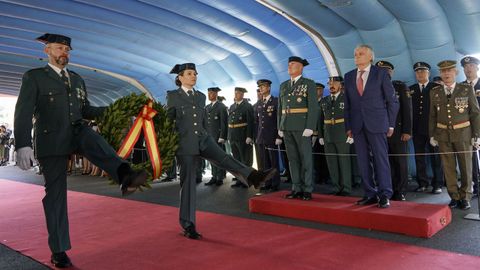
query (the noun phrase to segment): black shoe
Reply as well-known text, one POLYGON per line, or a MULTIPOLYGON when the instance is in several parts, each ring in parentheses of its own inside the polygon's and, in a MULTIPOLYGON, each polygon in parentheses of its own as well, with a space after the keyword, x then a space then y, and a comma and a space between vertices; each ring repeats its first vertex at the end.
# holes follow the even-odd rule
POLYGON ((263 171, 261 171, 253 170, 247 178, 248 186, 254 185, 254 188, 258 189, 264 182, 271 179, 277 172, 278 171, 274 168, 270 168, 270 169, 263 171))
POLYGON ((69 258, 65 252, 61 252, 59 253, 53 253, 51 256, 51 262, 55 267, 60 268, 67 268, 72 266, 71 260, 69 258))
POLYGON ((197 240, 198 239, 202 238, 202 235, 196 231, 195 226, 192 225, 184 229, 184 236, 188 238, 197 240))
POLYGON ((271 192, 275 192, 279 190, 279 188, 277 187, 271 187, 269 191, 271 192))
POLYGON ((388 208, 390 206, 390 202, 388 198, 385 196, 381 196, 381 197, 378 203, 378 207, 381 208, 388 208))
POLYGON ((168 177, 168 176, 160 180, 160 182, 171 182, 176 178, 174 177, 168 177))
POLYGON ((131 170, 130 172, 123 177, 122 183, 120 187, 121 187, 122 195, 125 196, 129 195, 136 191, 140 186, 146 183, 147 179, 147 173, 145 170, 135 171, 131 170))
POLYGON ((420 186, 414 190, 416 191, 414 192, 424 192, 428 189, 426 188, 428 187, 420 186))
POLYGON ((223 180, 217 180, 215 184, 217 185, 215 186, 219 186, 223 185, 223 180))
POLYGON ((303 198, 303 192, 299 192, 291 191, 292 192, 286 195, 285 196, 286 199, 299 199, 303 198))
POLYGON ((217 180, 215 178, 211 178, 208 182, 205 183, 206 186, 208 186, 216 184, 217 180))
POLYGON ((433 187, 432 190, 432 194, 441 194, 442 193, 442 189, 439 187, 433 187))
POLYGON ((463 210, 467 210, 471 208, 470 202, 467 200, 461 200, 459 206, 460 209, 463 210))
POLYGON ((303 195, 302 199, 306 201, 308 201, 312 199, 312 194, 309 192, 304 192, 303 195))
POLYGON ((338 196, 350 196, 351 195, 350 192, 347 192, 342 190, 342 191, 336 193, 335 195, 338 196))
POLYGON ((450 208, 455 208, 460 207, 460 201, 452 199, 448 205, 450 208))
POLYGON ((391 200, 396 201, 406 201, 405 195, 402 193, 394 193, 391 199, 391 200))
POLYGON ((241 181, 237 181, 230 186, 233 188, 235 188, 244 186, 244 185, 241 181))
POLYGON ((374 196, 376 197, 364 197, 356 202, 357 205, 370 205, 378 203, 378 197, 374 196))

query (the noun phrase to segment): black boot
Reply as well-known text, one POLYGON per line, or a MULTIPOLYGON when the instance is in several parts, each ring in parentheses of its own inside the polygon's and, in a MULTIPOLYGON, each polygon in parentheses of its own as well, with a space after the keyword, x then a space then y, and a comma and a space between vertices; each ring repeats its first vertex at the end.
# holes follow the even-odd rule
POLYGON ((274 177, 274 176, 277 172, 276 168, 272 168, 264 171, 261 171, 253 170, 250 174, 247 179, 248 183, 248 187, 249 186, 253 185, 257 190, 265 181, 269 180, 274 177))
POLYGON ((147 172, 144 170, 135 171, 131 169, 130 165, 124 162, 118 169, 118 175, 120 180, 122 195, 125 196, 129 195, 136 191, 140 186, 146 183, 147 179, 147 172))
POLYGON ((72 266, 72 265, 71 261, 65 252, 60 252, 58 253, 53 253, 51 256, 51 262, 55 267, 60 268, 67 268, 72 266))

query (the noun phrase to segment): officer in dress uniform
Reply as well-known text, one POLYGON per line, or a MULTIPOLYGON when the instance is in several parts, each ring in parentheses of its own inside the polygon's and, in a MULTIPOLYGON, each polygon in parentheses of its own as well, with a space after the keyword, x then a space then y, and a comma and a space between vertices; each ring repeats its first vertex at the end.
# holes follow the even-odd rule
POLYGON ((69 61, 69 54, 72 48, 70 38, 62 35, 48 33, 36 39, 46 45, 44 51, 48 56, 49 63, 44 67, 30 70, 23 75, 21 87, 15 110, 14 125, 18 166, 24 170, 28 170, 35 158, 32 148, 32 115, 35 119, 34 132, 35 154, 41 166, 45 180, 45 196, 42 200, 46 219, 48 234, 48 243, 52 253, 51 262, 57 267, 61 268, 70 267, 72 264, 65 251, 71 249, 67 208, 67 163, 69 155, 76 153, 86 157, 91 162, 107 172, 116 182, 121 184, 122 195, 128 195, 146 181, 146 171, 134 172, 126 161, 122 160, 105 140, 84 123, 82 119, 91 119, 102 114, 105 108, 93 107, 89 103, 84 81, 78 74, 65 68, 69 61))
MULTIPOLYGON (((256 121, 258 125, 256 140, 256 144, 259 148, 259 154, 261 162, 263 165, 263 169, 276 168, 278 171, 279 165, 278 156, 278 152, 271 149, 276 149, 282 142, 281 138, 278 136, 277 121, 278 98, 272 96, 270 92, 271 88, 271 81, 267 79, 262 79, 257 81, 257 85, 263 98, 261 101, 261 105, 258 106, 257 113, 255 116, 256 121)), ((277 191, 280 184, 280 175, 277 173, 271 180, 267 181, 260 191, 277 191)))
POLYGON ((442 193, 442 187, 444 182, 443 171, 441 164, 441 157, 436 154, 424 156, 425 153, 438 153, 438 147, 432 147, 429 142, 428 125, 429 127, 429 108, 430 104, 429 93, 432 88, 439 84, 429 81, 430 65, 424 62, 418 62, 413 65, 416 78, 418 83, 414 84, 409 87, 411 92, 412 100, 413 122, 412 130, 414 150, 417 155, 415 155, 416 171, 416 179, 418 186, 415 191, 418 192, 425 192, 430 184, 432 185, 431 193, 438 194, 442 193), (431 167, 433 174, 433 178, 429 181, 427 174, 427 159, 430 160, 431 167))
POLYGON ((451 154, 441 154, 447 188, 451 201, 448 205, 452 208, 459 208, 465 210, 470 208, 470 201, 472 194, 471 176, 472 166, 472 146, 477 148, 480 143, 480 111, 477 100, 471 86, 467 84, 455 82, 457 72, 455 60, 444 60, 437 64, 440 70, 440 75, 445 85, 433 87, 430 92, 429 134, 431 135, 430 141, 433 146, 439 145, 440 152, 458 152, 451 154), (456 170, 457 159, 461 175, 461 186, 458 188, 456 170))
MULTIPOLYGON (((461 64, 464 70, 465 75, 467 79, 462 83, 467 83, 473 87, 477 100, 480 104, 480 81, 477 74, 479 69, 478 65, 480 64, 480 60, 474 57, 470 56, 466 56, 461 60, 461 64)), ((478 188, 479 174, 478 151, 474 151, 472 154, 472 173, 473 197, 478 196, 478 188)))
POLYGON ((262 170, 264 169, 264 166, 262 158, 261 159, 260 147, 256 142, 258 128, 258 124, 260 124, 256 121, 258 120, 257 115, 258 115, 259 107, 263 105, 263 98, 260 89, 256 89, 257 97, 257 101, 254 105, 253 103, 254 129, 254 133, 253 137, 254 143, 254 148, 257 167, 257 169, 262 170))
POLYGON ((302 76, 303 68, 309 64, 307 60, 296 56, 291 56, 288 61, 288 72, 291 78, 280 85, 280 91, 278 115, 278 132, 279 136, 284 138, 286 150, 289 161, 291 178, 292 178, 292 192, 285 196, 288 199, 296 199, 311 200, 314 187, 312 173, 312 152, 311 137, 317 126, 318 110, 318 106, 315 82, 302 76))
MULTIPOLYGON (((225 146, 225 142, 227 138, 228 132, 228 116, 227 107, 222 103, 218 101, 218 92, 222 90, 217 87, 208 88, 208 98, 211 103, 206 106, 207 120, 207 130, 210 136, 212 136, 222 150, 226 150, 225 146)), ((212 173, 212 179, 204 185, 215 185, 219 186, 223 184, 223 180, 226 176, 226 171, 212 164, 211 163, 212 173)))
MULTIPOLYGON (((253 108, 251 104, 244 98, 244 94, 247 90, 241 87, 235 87, 235 94, 234 103, 229 107, 228 124, 228 139, 230 143, 233 157, 247 166, 252 166, 253 162, 254 117, 253 108)), ((231 187, 248 187, 240 181, 236 181, 231 187)))
MULTIPOLYGON (((327 183, 330 177, 326 159, 325 154, 325 149, 323 145, 321 145, 317 139, 318 137, 318 131, 320 123, 318 120, 317 124, 317 128, 314 130, 314 134, 312 136, 313 165, 314 183, 327 183)), ((325 86, 320 83, 316 83, 317 100, 319 108, 318 112, 321 113, 321 109, 320 107, 321 101, 325 98, 323 97, 325 86)))
MULTIPOLYGON (((391 200, 404 201, 408 183, 408 142, 411 138, 412 130, 412 104, 410 91, 404 82, 396 80, 392 81, 396 96, 399 101, 399 108, 394 129, 393 135, 387 139, 389 147, 389 158, 391 170, 392 184, 393 194, 391 200)), ((387 69, 391 77, 393 77, 394 67, 390 62, 384 60, 376 62, 376 65, 387 69)))
POLYGON ((257 188, 276 173, 275 169, 260 172, 251 168, 236 160, 222 150, 218 145, 218 141, 214 140, 207 132, 207 114, 205 108, 206 96, 194 88, 197 78, 196 65, 192 63, 176 64, 170 73, 178 74, 175 80, 178 89, 168 92, 167 101, 167 115, 175 124, 175 128, 179 135, 179 145, 176 153, 177 161, 180 167, 180 183, 181 187, 180 214, 179 220, 181 225, 184 230, 184 236, 191 239, 197 239, 201 238, 201 234, 197 232, 195 215, 196 207, 196 166, 198 166, 198 159, 201 158, 208 160, 211 164, 215 165, 230 172, 246 185, 257 188))
POLYGON ((331 76, 329 80, 330 95, 324 98, 320 102, 320 113, 319 128, 318 132, 319 136, 319 144, 325 146, 326 160, 333 187, 333 194, 339 196, 349 196, 351 192, 352 182, 352 176, 350 152, 350 146, 353 142, 353 138, 347 138, 344 122, 344 93, 340 90, 342 89, 343 77, 339 76, 331 76))

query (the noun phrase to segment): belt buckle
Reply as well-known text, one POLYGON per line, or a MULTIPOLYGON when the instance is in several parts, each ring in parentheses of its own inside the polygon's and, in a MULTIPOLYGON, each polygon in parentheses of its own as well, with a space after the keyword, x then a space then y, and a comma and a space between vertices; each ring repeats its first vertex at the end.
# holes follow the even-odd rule
POLYGON ((290 109, 288 106, 285 110, 287 115, 288 114, 290 113, 290 109))
POLYGON ((335 123, 335 118, 332 118, 331 120, 331 124, 334 125, 335 123))
POLYGON ((447 124, 447 129, 452 130, 454 130, 454 126, 450 124, 448 126, 447 124))

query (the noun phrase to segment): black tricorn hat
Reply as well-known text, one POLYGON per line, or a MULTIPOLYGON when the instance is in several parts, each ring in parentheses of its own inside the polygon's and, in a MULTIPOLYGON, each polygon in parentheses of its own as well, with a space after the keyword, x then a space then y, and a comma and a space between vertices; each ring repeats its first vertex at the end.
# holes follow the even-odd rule
POLYGON ((261 79, 257 81, 257 86, 260 87, 262 85, 266 84, 271 85, 272 83, 270 80, 266 79, 261 79))
POLYGON ((317 88, 319 88, 317 87, 325 88, 325 85, 321 83, 315 83, 317 88))
POLYGON ((293 61, 295 62, 299 62, 300 63, 304 65, 302 66, 306 66, 310 64, 309 63, 306 59, 303 59, 297 56, 291 56, 288 61, 289 63, 293 61))
POLYGON ((381 67, 388 68, 392 70, 394 70, 394 68, 393 64, 387 61, 383 60, 379 61, 376 64, 376 66, 381 67))
POLYGON ((209 91, 218 92, 222 90, 218 87, 211 87, 206 90, 209 91))
POLYGON ((243 93, 248 92, 245 88, 241 87, 235 87, 234 91, 238 91, 243 92, 243 93))
POLYGON ((69 46, 71 50, 73 49, 71 46, 71 38, 63 35, 46 33, 45 34, 37 38, 36 39, 36 40, 45 44, 54 43, 58 43, 63 44, 69 46))
POLYGON ((330 78, 329 76, 329 81, 336 81, 343 82, 343 77, 341 76, 331 76, 330 78))
POLYGON ((196 68, 194 63, 186 63, 182 64, 176 64, 172 69, 170 72, 170 74, 178 74, 183 71, 187 69, 195 70, 196 72, 196 68))

